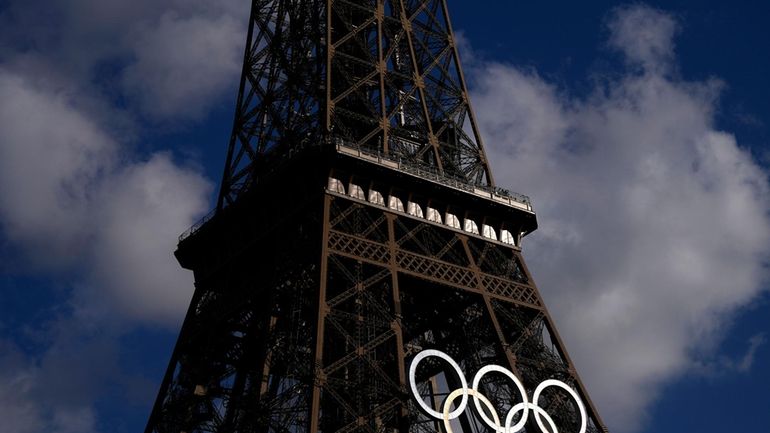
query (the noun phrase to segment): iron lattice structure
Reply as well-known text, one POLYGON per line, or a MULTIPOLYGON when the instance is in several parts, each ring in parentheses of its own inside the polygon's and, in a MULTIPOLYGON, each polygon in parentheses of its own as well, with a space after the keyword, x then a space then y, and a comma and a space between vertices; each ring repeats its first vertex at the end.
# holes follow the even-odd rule
POLYGON ((492 186, 492 178, 471 107, 444 1, 416 0, 326 0, 263 0, 253 2, 233 133, 231 137, 219 203, 220 208, 230 204, 255 181, 281 161, 307 147, 329 144, 331 140, 341 140, 353 147, 381 153, 475 185, 492 186))
MULTIPOLYGON (((196 289, 145 433, 196 432, 335 433, 445 433, 443 425, 423 413, 410 395, 407 376, 410 360, 423 349, 438 349, 452 356, 469 375, 488 364, 504 365, 522 380, 528 393, 546 379, 559 379, 575 389, 587 407, 589 432, 606 431, 578 376, 521 255, 521 238, 538 227, 528 199, 495 187, 471 109, 444 0, 254 0, 252 9, 236 115, 217 210, 181 236, 176 255, 183 267, 194 270, 196 289)), ((416 373, 422 399, 437 408, 459 381, 446 365, 435 360, 423 363, 416 373)), ((542 394, 539 405, 550 414, 560 432, 578 432, 578 406, 558 390, 542 394)), ((522 399, 509 380, 492 375, 479 386, 501 415, 522 399)), ((456 420, 464 433, 489 431, 470 410, 456 420)), ((533 419, 524 431, 540 431, 533 419)))

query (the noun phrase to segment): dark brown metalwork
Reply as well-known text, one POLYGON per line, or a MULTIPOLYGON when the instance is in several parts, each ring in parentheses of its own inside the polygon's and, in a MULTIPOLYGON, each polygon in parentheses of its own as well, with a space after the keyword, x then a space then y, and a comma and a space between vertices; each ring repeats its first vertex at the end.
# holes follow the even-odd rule
POLYGON ((442 174, 476 185, 492 186, 492 178, 470 104, 445 3, 434 0, 254 0, 252 6, 246 49, 235 118, 219 200, 219 208, 229 205, 244 191, 283 160, 308 147, 323 146, 341 140, 353 147, 376 151, 411 164, 431 168, 442 174))
MULTIPOLYGON (((196 290, 145 432, 410 433, 444 432, 444 426, 422 413, 410 396, 407 375, 410 359, 422 349, 438 349, 457 359, 469 377, 482 366, 493 363, 506 366, 520 378, 530 394, 539 383, 552 377, 573 386, 587 406, 589 432, 606 431, 574 368, 521 255, 521 238, 538 226, 528 198, 494 187, 468 99, 444 0, 254 0, 252 8, 241 86, 218 206, 214 213, 182 235, 176 255, 183 267, 195 271, 196 290)), ((443 363, 433 360, 416 370, 422 396, 436 408, 459 381, 443 363)), ((579 413, 567 395, 552 390, 542 396, 540 405, 552 416, 560 432, 577 432, 579 413)), ((522 399, 502 377, 488 376, 480 386, 501 415, 522 399)), ((456 422, 465 433, 489 431, 469 409, 456 422)), ((540 431, 532 420, 525 431, 540 431)))

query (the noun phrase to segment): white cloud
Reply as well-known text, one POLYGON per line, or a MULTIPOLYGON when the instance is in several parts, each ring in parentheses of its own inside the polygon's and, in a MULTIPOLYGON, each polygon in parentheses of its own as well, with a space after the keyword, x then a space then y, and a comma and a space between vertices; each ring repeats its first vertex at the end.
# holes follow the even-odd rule
POLYGON ((154 122, 198 119, 223 102, 233 103, 223 97, 235 93, 240 72, 249 13, 249 2, 226 0, 215 2, 196 0, 123 1, 119 0, 55 0, 40 6, 19 0, 11 0, 4 13, 0 9, 0 38, 9 42, 0 47, 0 62, 41 79, 60 80, 64 77, 75 83, 79 94, 119 96, 129 101, 128 110, 154 122))
POLYGON ((631 432, 641 429, 648 408, 666 383, 700 361, 705 349, 716 345, 731 314, 757 296, 767 278, 766 264, 770 242, 770 190, 767 175, 729 133, 716 130, 713 122, 721 85, 718 81, 686 82, 667 75, 674 65, 672 38, 676 31, 676 21, 668 15, 640 5, 618 9, 609 23, 611 44, 623 52, 628 63, 626 76, 600 83, 591 95, 581 98, 565 94, 532 71, 495 63, 477 64, 472 75, 475 81, 473 100, 498 183, 533 196, 541 228, 525 241, 525 254, 581 374, 612 431, 631 432))
POLYGON ((43 316, 45 322, 28 324, 28 331, 43 337, 44 351, 33 357, 0 340, 0 419, 4 419, 3 430, 12 433, 48 431, 58 433, 96 431, 97 420, 94 402, 107 384, 121 376, 117 345, 119 336, 138 325, 150 324, 177 328, 193 292, 192 274, 180 268, 172 254, 179 234, 207 209, 211 184, 195 169, 176 164, 169 153, 155 153, 144 159, 132 156, 92 115, 76 106, 73 95, 26 79, 0 67, 0 231, 5 239, 25 254, 20 261, 32 264, 36 271, 59 278, 72 293, 66 304, 43 316))
POLYGON ((716 359, 705 362, 698 363, 690 370, 699 375, 709 377, 718 377, 732 374, 736 372, 746 374, 750 373, 754 365, 756 356, 759 350, 768 341, 764 333, 761 332, 749 338, 747 342, 748 346, 745 352, 739 357, 720 356, 716 359))
POLYGON ((235 0, 214 3, 202 0, 139 1, 85 0, 47 2, 43 5, 13 0, 0 8, 0 49, 0 246, 19 255, 2 258, 34 267, 35 274, 52 278, 69 298, 52 311, 39 311, 42 322, 30 319, 20 340, 42 338, 28 354, 0 339, 0 418, 9 433, 45 432, 95 432, 98 425, 96 400, 105 394, 107 383, 129 394, 143 378, 124 375, 118 359, 120 336, 148 323, 176 330, 193 292, 192 273, 181 269, 172 255, 179 234, 207 209, 211 186, 198 169, 176 161, 171 154, 161 151, 137 156, 131 149, 144 134, 135 118, 151 118, 156 125, 203 116, 236 88, 249 4, 235 0))
POLYGON ((210 184, 195 170, 175 164, 168 154, 155 154, 145 161, 136 161, 127 155, 100 125, 67 101, 67 96, 33 85, 19 76, 0 70, 0 226, 5 236, 24 251, 36 265, 46 266, 88 268, 78 296, 82 308, 105 310, 105 299, 126 319, 175 325, 183 314, 192 291, 192 276, 178 267, 172 254, 178 235, 207 209, 210 184))
POLYGON ((765 344, 767 340, 764 334, 760 333, 753 336, 749 339, 749 347, 747 351, 735 368, 739 371, 744 373, 750 371, 754 363, 756 354, 759 348, 765 344))
POLYGON ((89 407, 83 407, 73 411, 65 410, 58 410, 54 411, 51 426, 51 431, 55 433, 87 433, 96 432, 96 417, 93 409, 89 407))
POLYGON ((112 178, 110 184, 104 184, 100 196, 103 204, 100 209, 100 225, 96 229, 91 285, 99 290, 107 290, 116 303, 103 306, 105 313, 113 315, 116 310, 146 321, 176 324, 186 310, 193 287, 192 274, 180 267, 173 256, 178 234, 208 208, 207 193, 211 188, 210 184, 196 172, 176 166, 167 154, 156 154, 149 161, 129 166, 112 178))
POLYGON ((146 113, 163 118, 188 116, 199 117, 210 108, 212 100, 217 101, 220 96, 236 89, 242 65, 245 16, 232 16, 224 14, 217 16, 200 16, 184 17, 173 11, 162 14, 158 23, 144 24, 136 27, 128 39, 136 60, 125 71, 124 82, 132 94, 136 95, 146 113))
MULTIPOLYGON (((95 432, 96 420, 92 409, 88 405, 66 404, 53 407, 46 404, 45 394, 50 392, 50 383, 45 383, 42 369, 9 342, 0 340, 0 415, 4 433, 33 433, 45 431, 55 433, 88 433, 95 432)), ((63 375, 62 370, 56 374, 63 375)))
POLYGON ((8 238, 36 251, 40 258, 48 261, 71 260, 87 241, 87 228, 83 223, 87 217, 89 197, 104 170, 111 167, 117 144, 90 119, 72 107, 69 95, 55 91, 44 93, 36 91, 24 79, 0 68, 0 220, 8 238))
POLYGON ((610 46, 623 52, 631 65, 639 66, 651 72, 667 72, 674 58, 674 45, 673 38, 679 29, 677 21, 671 16, 661 11, 646 6, 634 5, 628 5, 614 9, 608 24, 611 33, 609 41, 610 46))
POLYGON ((9 433, 31 433, 39 431, 44 425, 40 409, 28 395, 35 381, 35 371, 27 365, 27 359, 17 350, 8 343, 0 340, 0 417, 3 421, 3 429, 9 433))

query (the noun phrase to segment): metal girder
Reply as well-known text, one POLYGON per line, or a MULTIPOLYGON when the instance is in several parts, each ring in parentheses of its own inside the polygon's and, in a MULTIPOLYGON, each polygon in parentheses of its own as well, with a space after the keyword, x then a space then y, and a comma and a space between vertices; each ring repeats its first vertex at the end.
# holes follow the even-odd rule
POLYGON ((229 144, 217 208, 229 206, 259 178, 272 172, 285 160, 311 146, 323 146, 339 140, 351 146, 381 153, 415 165, 421 165, 472 185, 494 186, 469 98, 444 0, 253 0, 233 130, 229 144))
MULTIPOLYGON (((491 191, 494 186, 471 106, 444 0, 253 0, 235 117, 216 213, 182 239, 176 254, 183 266, 195 272, 196 290, 145 432, 374 433, 445 433, 442 424, 424 414, 410 394, 407 376, 410 360, 424 349, 437 348, 452 357, 469 374, 488 364, 504 365, 517 375, 530 394, 544 379, 557 379, 574 388, 588 409, 588 433, 606 430, 577 373, 520 253, 519 237, 537 227, 531 207, 509 206, 476 191, 491 191), (397 199, 399 194, 410 207, 423 196, 435 214, 438 202, 454 219, 452 225, 412 213, 384 206, 383 195, 397 199), (379 203, 366 201, 358 184, 355 197, 323 188, 338 173, 353 181, 379 185, 379 203), (399 172, 333 153, 351 146, 359 154, 384 156, 399 172), (458 210, 482 223, 482 233, 459 229, 458 210), (496 239, 492 224, 509 236, 496 239)), ((460 378, 436 359, 422 363, 415 373, 419 392, 437 410, 460 378)), ((579 410, 572 401, 553 389, 541 396, 540 407, 547 411, 561 432, 577 432, 579 410)), ((510 382, 490 375, 479 385, 499 414, 522 400, 510 382)), ((467 412, 456 420, 463 433, 491 431, 467 412)), ((539 431, 531 420, 525 431, 539 431)))
MULTIPOLYGON (((231 289, 222 291, 200 286, 146 432, 298 432, 439 433, 442 429, 418 409, 407 393, 406 374, 410 357, 425 348, 439 348, 454 357, 470 372, 492 362, 508 366, 530 390, 547 378, 557 378, 575 388, 588 407, 590 433, 604 428, 572 364, 517 249, 483 240, 356 200, 325 194, 322 209, 301 214, 307 222, 298 225, 320 228, 279 246, 274 243, 281 230, 269 230, 257 244, 271 246, 273 259, 252 265, 254 253, 239 252, 207 281, 214 282, 226 274, 231 289), (458 245, 464 256, 448 262, 434 255, 447 249, 441 243, 458 245)), ((428 363, 418 374, 426 395, 438 405, 456 380, 444 365, 428 363)), ((578 416, 576 407, 562 395, 544 394, 542 407, 549 411, 560 431, 572 431, 578 416)), ((515 403, 517 395, 508 383, 483 380, 484 393, 500 412, 515 403)), ((464 431, 485 431, 474 417, 464 415, 459 421, 464 431)))

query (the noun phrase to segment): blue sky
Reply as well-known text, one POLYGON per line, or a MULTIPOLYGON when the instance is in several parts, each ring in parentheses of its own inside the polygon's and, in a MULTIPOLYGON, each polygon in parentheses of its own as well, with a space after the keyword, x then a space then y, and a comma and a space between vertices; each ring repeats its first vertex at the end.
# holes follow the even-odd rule
MULTIPOLYGON (((769 174, 770 58, 762 52, 770 33, 765 23, 769 10, 757 2, 576 3, 550 4, 451 0, 450 11, 476 110, 497 182, 533 198, 541 228, 524 242, 525 256, 596 404, 613 431, 620 433, 746 430, 762 431, 770 422, 770 347, 770 305, 767 260, 770 249, 770 197, 769 174)), ((0 414, 7 432, 134 432, 143 428, 192 291, 192 277, 176 265, 172 255, 177 235, 212 206, 230 129, 247 21, 248 2, 188 0, 90 0, 35 2, 0 1, 0 414)))

